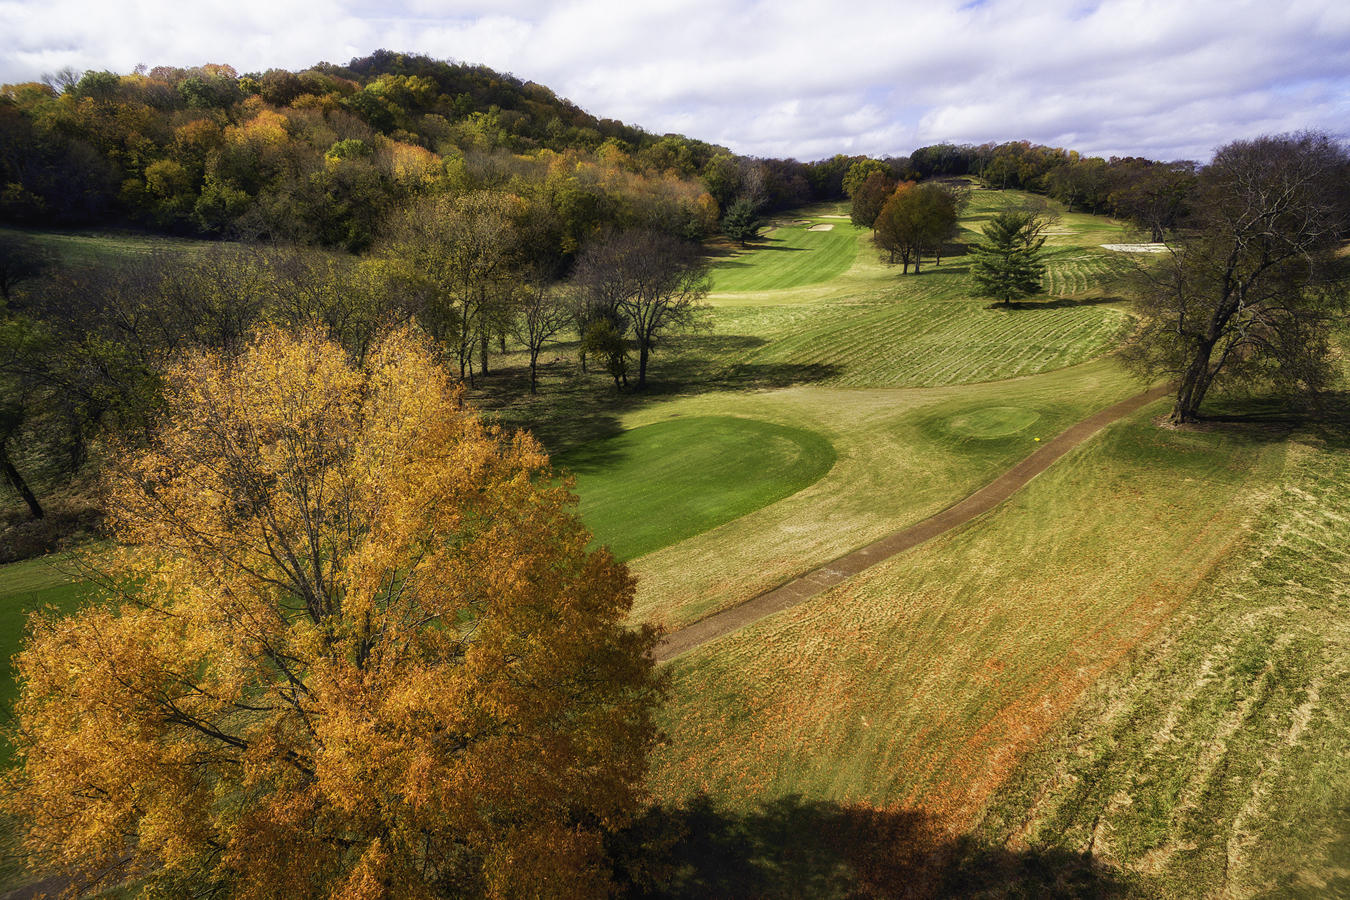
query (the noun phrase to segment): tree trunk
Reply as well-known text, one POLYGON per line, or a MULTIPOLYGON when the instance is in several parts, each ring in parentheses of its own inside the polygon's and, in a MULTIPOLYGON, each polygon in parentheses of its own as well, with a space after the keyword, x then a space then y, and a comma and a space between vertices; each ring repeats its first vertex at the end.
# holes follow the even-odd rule
POLYGON ((645 342, 641 342, 639 346, 639 367, 638 390, 645 390, 646 382, 646 375, 649 351, 649 345, 645 342))
POLYGON ((532 348, 530 354, 530 390, 531 394, 537 394, 537 366, 538 352, 532 348))
POLYGON ((1214 342, 1196 342, 1193 356, 1179 383, 1173 410, 1168 418, 1174 425, 1198 421, 1198 410, 1212 380, 1209 364, 1214 342))
POLYGON ((44 511, 28 485, 10 459, 6 443, 0 443, 0 469, 4 474, 6 479, 20 495, 30 510, 32 518, 39 519, 44 518, 44 511))

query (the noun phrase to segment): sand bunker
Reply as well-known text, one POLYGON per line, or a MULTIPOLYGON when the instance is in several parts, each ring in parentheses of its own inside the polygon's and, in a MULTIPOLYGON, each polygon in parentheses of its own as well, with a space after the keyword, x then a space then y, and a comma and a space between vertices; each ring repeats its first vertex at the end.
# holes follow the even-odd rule
POLYGON ((1136 253, 1162 253, 1167 251, 1167 246, 1163 243, 1137 243, 1133 244, 1102 244, 1100 246, 1106 249, 1119 252, 1136 253))
POLYGON ((834 227, 834 223, 824 223, 812 226, 808 230, 813 232, 824 231, 831 231, 834 227))

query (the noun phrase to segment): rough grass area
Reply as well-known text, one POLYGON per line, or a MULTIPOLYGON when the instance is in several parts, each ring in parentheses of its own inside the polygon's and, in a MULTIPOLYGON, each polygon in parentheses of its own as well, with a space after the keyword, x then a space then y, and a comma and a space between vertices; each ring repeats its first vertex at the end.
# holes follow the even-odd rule
POLYGON ((847 271, 857 255, 860 240, 871 233, 866 229, 856 228, 846 221, 825 221, 817 218, 787 221, 769 229, 758 239, 729 258, 716 261, 713 267, 713 293, 780 290, 826 282, 847 271), (810 230, 822 224, 833 225, 829 230, 810 230))
POLYGON ((1152 879, 1158 895, 1350 897, 1350 561, 1350 447, 1311 440, 1293 444, 1286 471, 1276 486, 1254 486, 1264 500, 1252 537, 1234 550, 1220 574, 1191 600, 1164 634, 1129 656, 1093 687, 1080 707, 1017 771, 978 830, 982 836, 1021 847, 1092 852, 1106 862, 1152 879))
POLYGON ((607 544, 616 557, 629 560, 722 524, 798 492, 819 480, 835 463, 835 451, 826 437, 804 429, 730 416, 699 416, 647 425, 579 447, 555 460, 560 467, 575 473, 581 516, 600 544, 607 544))
POLYGON ((1155 406, 1076 449, 1000 508, 957 531, 868 571, 816 600, 702 647, 672 663, 673 697, 663 716, 672 740, 658 755, 651 785, 671 802, 701 791, 736 810, 788 797, 920 812, 957 831, 975 820, 1019 762, 1100 677, 1165 628, 1178 609, 1243 536, 1246 521, 1277 474, 1284 447, 1240 434, 1168 432, 1151 424, 1155 406))

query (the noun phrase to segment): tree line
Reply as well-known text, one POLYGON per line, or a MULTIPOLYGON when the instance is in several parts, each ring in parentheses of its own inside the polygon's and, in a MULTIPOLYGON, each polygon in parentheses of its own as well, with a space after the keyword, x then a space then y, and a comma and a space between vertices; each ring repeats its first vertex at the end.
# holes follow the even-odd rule
POLYGON ((1200 165, 1188 160, 1164 162, 1141 157, 1090 157, 1073 150, 1018 141, 977 145, 941 144, 917 148, 907 156, 860 160, 850 164, 842 187, 855 208, 854 223, 869 228, 895 184, 907 181, 950 180, 973 176, 992 189, 1017 189, 1046 195, 1064 204, 1069 210, 1108 215, 1130 222, 1157 242, 1186 215, 1188 197, 1195 187, 1200 165))

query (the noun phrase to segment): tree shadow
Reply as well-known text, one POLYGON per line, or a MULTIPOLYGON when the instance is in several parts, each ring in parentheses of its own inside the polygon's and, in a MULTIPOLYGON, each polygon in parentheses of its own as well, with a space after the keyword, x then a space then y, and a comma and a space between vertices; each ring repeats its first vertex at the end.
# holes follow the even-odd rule
POLYGON ((1124 298, 1117 296, 1098 296, 1096 297, 1072 298, 1063 297, 1046 300, 1024 301, 1017 301, 1007 305, 1000 303, 991 304, 988 308, 993 309, 1036 310, 1071 308, 1116 304, 1122 302, 1124 298))
POLYGON ((1331 449, 1350 449, 1350 391, 1337 390, 1299 397, 1258 396, 1234 394, 1222 395, 1207 402, 1207 408, 1203 405, 1200 420, 1187 428, 1213 430, 1221 429, 1254 440, 1277 442, 1286 440, 1295 433, 1304 433, 1324 442, 1331 449))
MULTIPOLYGON (((745 391, 781 388, 824 381, 838 376, 843 369, 832 364, 759 363, 746 358, 768 341, 752 336, 696 332, 673 337, 653 355, 645 390, 636 390, 635 360, 628 390, 615 390, 612 377, 592 366, 582 373, 573 343, 552 348, 540 366, 539 393, 530 394, 528 366, 513 358, 504 359, 487 377, 479 376, 470 392, 472 403, 490 419, 504 427, 529 429, 552 454, 562 454, 622 432, 621 418, 630 412, 660 400, 719 391, 745 391)), ((594 459, 585 465, 600 465, 594 459)))
POLYGON ((707 797, 699 794, 678 807, 654 806, 626 830, 611 836, 609 850, 622 896, 633 898, 783 898, 1110 897, 1141 896, 1136 886, 1088 855, 1058 850, 1012 850, 984 845, 970 837, 948 837, 927 814, 913 810, 887 811, 792 796, 765 803, 746 813, 720 809, 707 797))

